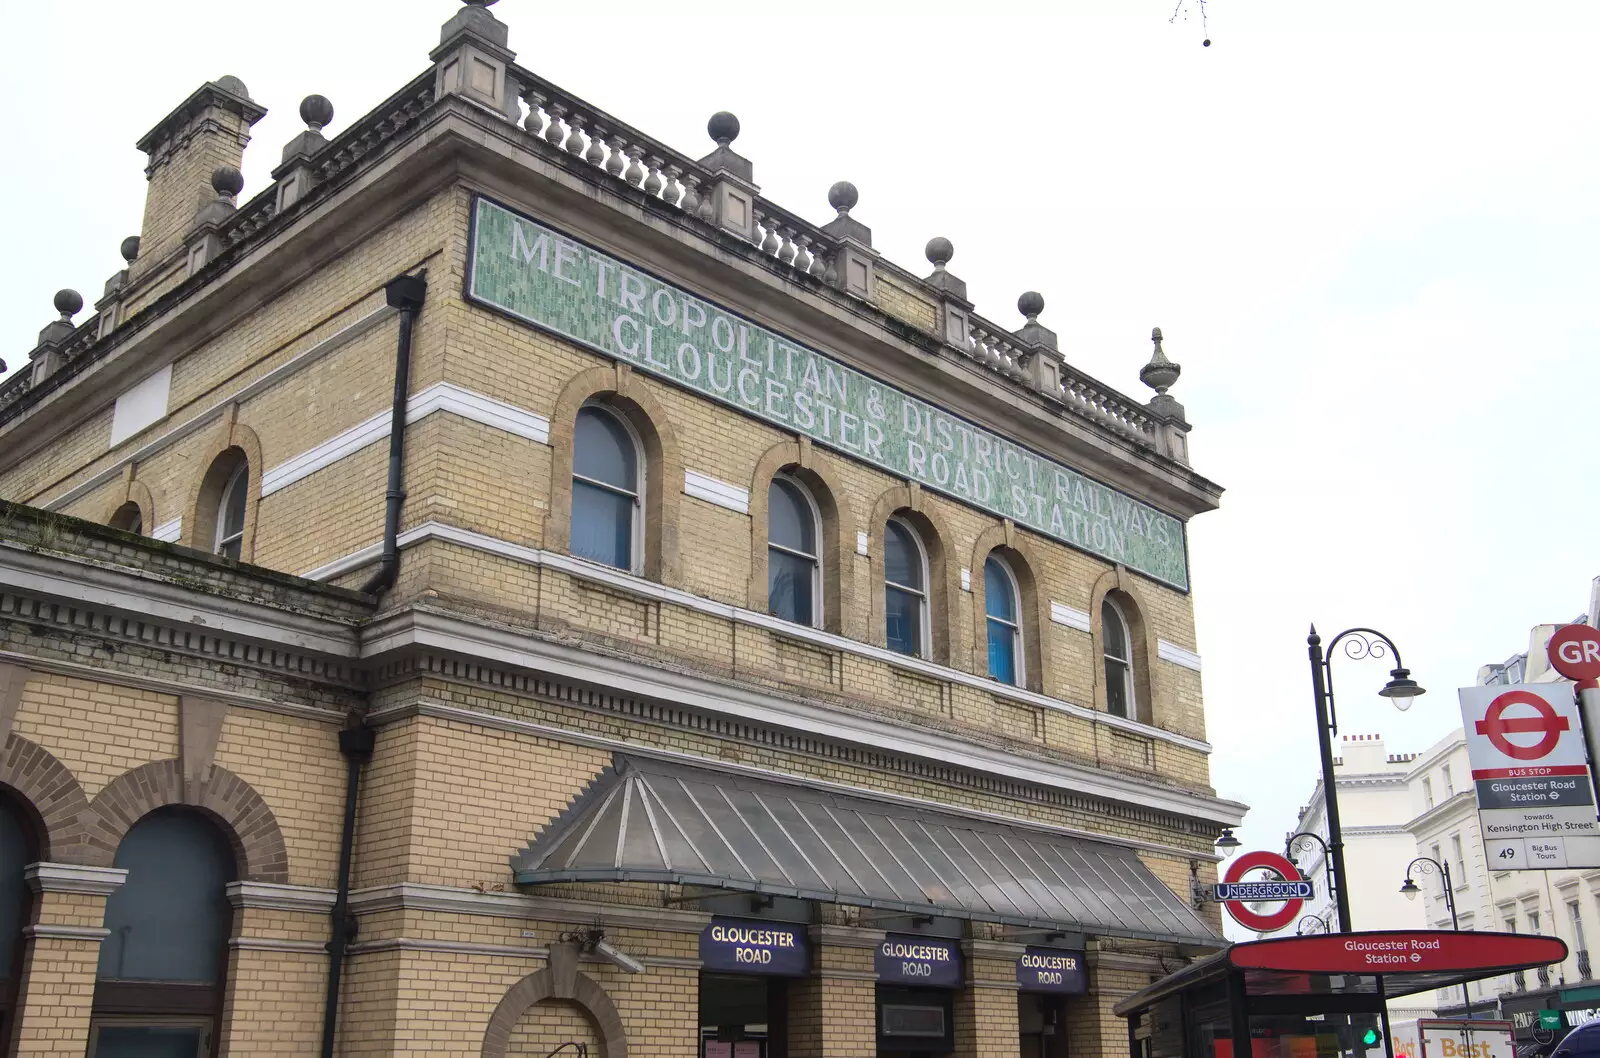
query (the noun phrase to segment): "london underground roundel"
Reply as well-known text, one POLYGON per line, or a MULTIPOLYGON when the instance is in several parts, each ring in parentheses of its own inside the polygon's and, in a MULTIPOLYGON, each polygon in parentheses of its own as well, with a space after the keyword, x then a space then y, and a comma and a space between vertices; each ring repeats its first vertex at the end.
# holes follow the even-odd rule
POLYGON ((1295 920, 1312 892, 1311 883, 1302 876, 1292 861, 1277 853, 1262 850, 1242 854, 1232 861, 1221 883, 1216 886, 1216 894, 1233 919, 1249 929, 1264 933, 1277 931, 1295 920), (1268 913, 1257 912, 1246 904, 1282 900, 1282 907, 1268 913), (1276 876, 1276 881, 1243 881, 1245 873, 1259 869, 1276 876))

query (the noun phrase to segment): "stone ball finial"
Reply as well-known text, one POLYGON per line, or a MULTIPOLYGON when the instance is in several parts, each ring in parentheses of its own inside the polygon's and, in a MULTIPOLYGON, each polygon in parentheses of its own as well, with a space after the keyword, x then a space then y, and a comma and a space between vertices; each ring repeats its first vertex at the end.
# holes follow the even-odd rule
POLYGON ((224 165, 214 169, 211 181, 213 188, 220 197, 231 198, 237 196, 242 189, 244 184, 243 176, 240 170, 234 166, 224 165))
POLYGON ((467 6, 472 7, 486 8, 493 5, 498 0, 462 0, 467 6))
POLYGON ((246 99, 250 98, 249 92, 243 81, 234 75, 224 75, 215 82, 219 87, 232 94, 246 99))
POLYGON ((1034 291, 1027 291, 1020 296, 1017 303, 1017 308, 1026 318, 1028 322, 1036 322, 1037 318, 1042 312, 1045 306, 1045 302, 1042 295, 1034 291))
POLYGON ((949 239, 942 237, 935 237, 926 244, 925 251, 925 256, 935 267, 935 271, 944 271, 948 263, 953 257, 953 245, 949 239))
POLYGON ((70 322, 71 318, 81 310, 84 304, 82 296, 76 291, 71 289, 61 289, 55 295, 53 301, 54 307, 60 314, 62 321, 70 322))
POLYGON ((710 118, 707 125, 707 132, 719 147, 727 147, 740 134, 740 123, 735 115, 727 111, 719 111, 710 118))
POLYGON ((847 216, 852 208, 857 204, 859 197, 858 189, 850 181, 839 181, 832 185, 828 192, 828 202, 837 212, 840 217, 847 216))
POLYGON ((131 265, 137 258, 140 248, 140 236, 131 236, 124 239, 119 246, 119 252, 126 262, 131 265))
POLYGON ((319 94, 312 94, 303 99, 299 108, 299 115, 311 131, 319 132, 333 121, 334 109, 330 100, 319 94))

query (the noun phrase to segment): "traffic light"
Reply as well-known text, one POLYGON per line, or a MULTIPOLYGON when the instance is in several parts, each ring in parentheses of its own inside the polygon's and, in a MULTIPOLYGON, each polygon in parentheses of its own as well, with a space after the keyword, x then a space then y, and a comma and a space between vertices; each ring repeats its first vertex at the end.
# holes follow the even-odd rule
POLYGON ((1367 1048, 1373 1048, 1381 1044, 1383 1037, 1382 1033, 1375 1027, 1370 1027, 1366 1029, 1361 1038, 1361 1043, 1367 1048))

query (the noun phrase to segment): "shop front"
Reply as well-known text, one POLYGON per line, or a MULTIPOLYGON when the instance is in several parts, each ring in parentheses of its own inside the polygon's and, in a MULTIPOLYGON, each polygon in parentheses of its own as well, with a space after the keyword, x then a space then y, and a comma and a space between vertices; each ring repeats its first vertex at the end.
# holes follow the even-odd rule
POLYGON ((702 965, 699 984, 700 1051, 702 1058, 788 1058, 788 988, 790 979, 803 977, 810 969, 811 955, 805 925, 753 919, 715 917, 700 935, 699 952, 702 965))
POLYGON ((1067 1006, 1069 997, 1087 993, 1087 980, 1083 950, 1029 946, 1017 960, 1018 1018, 1021 1039, 1020 1058, 1067 1058, 1067 1006))
POLYGON ((1384 931, 1273 939, 1235 944, 1164 978, 1115 1006, 1115 1013, 1128 1019, 1130 1058, 1230 1058, 1247 1053, 1254 1058, 1393 1058, 1386 1004, 1391 999, 1565 960, 1567 946, 1557 938, 1511 934, 1441 931, 1384 931))
POLYGON ((1523 1058, 1535 1058, 1552 1053, 1569 1032, 1582 1025, 1600 1018, 1600 987, 1586 982, 1578 987, 1541 989, 1503 995, 1500 1002, 1501 1014, 1513 1024, 1518 1053, 1523 1058))
POLYGON ((921 1055, 948 1054, 954 1050, 954 995, 966 983, 958 940, 921 935, 888 933, 874 954, 876 1025, 879 1058, 914 1058, 921 1055))

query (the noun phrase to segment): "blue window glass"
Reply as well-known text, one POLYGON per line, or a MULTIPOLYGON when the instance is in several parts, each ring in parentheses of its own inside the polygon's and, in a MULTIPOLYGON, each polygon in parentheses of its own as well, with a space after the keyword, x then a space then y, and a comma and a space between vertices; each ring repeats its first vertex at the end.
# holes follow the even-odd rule
POLYGON ((892 520, 886 523, 884 545, 886 645, 892 650, 906 655, 921 656, 923 652, 923 634, 926 599, 924 588, 922 553, 908 528, 899 521, 892 520))
POLYGON ((985 563, 985 602, 987 633, 989 674, 1002 682, 1015 685, 1018 681, 1018 658, 1020 631, 1017 619, 1017 606, 1014 583, 1009 573, 997 558, 991 557, 985 563))
POLYGON ((782 619, 803 624, 816 624, 816 604, 818 565, 816 546, 817 529, 815 515, 811 504, 798 485, 784 478, 775 478, 769 488, 768 505, 769 533, 769 611, 782 619))
POLYGON ((19 809, 0 795, 0 981, 7 979, 12 971, 29 898, 29 891, 24 878, 24 869, 33 859, 28 838, 19 809))
POLYGON ((224 950, 230 914, 225 888, 234 875, 233 853, 216 827, 200 815, 178 809, 161 809, 142 818, 124 835, 113 864, 128 871, 126 882, 108 897, 104 921, 109 934, 101 944, 98 972, 99 979, 216 983, 225 969, 224 950))
POLYGON ((614 416, 598 408, 580 408, 574 430, 571 550, 576 555, 624 570, 634 567, 634 542, 638 496, 636 448, 625 427, 614 416))

